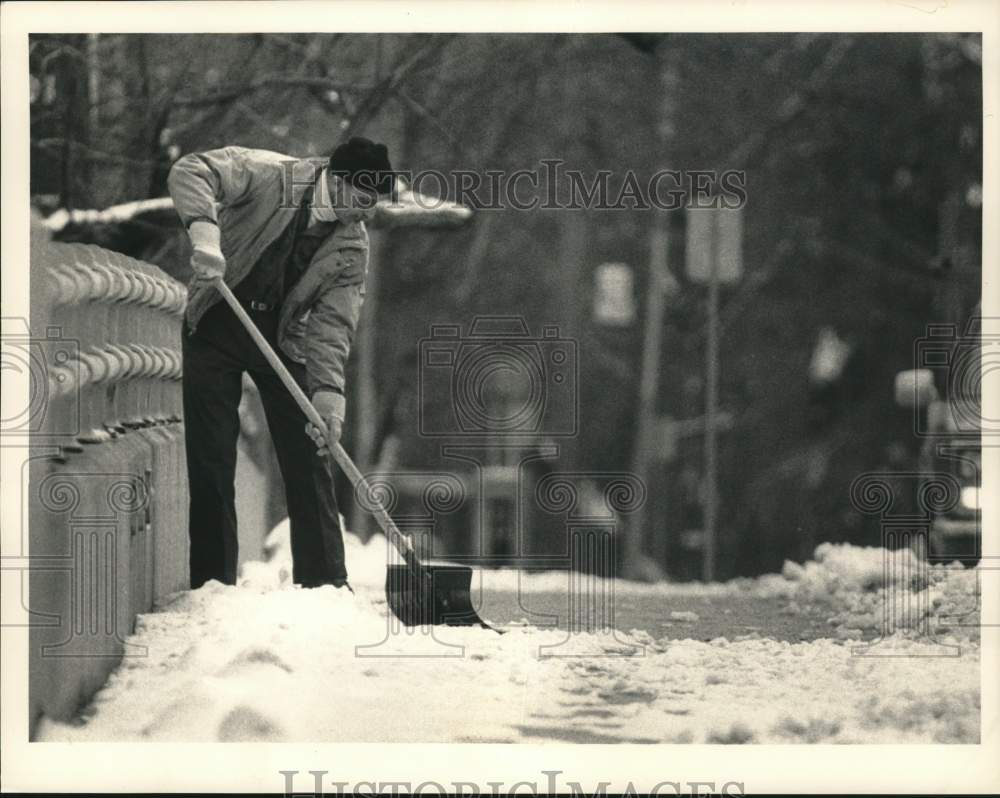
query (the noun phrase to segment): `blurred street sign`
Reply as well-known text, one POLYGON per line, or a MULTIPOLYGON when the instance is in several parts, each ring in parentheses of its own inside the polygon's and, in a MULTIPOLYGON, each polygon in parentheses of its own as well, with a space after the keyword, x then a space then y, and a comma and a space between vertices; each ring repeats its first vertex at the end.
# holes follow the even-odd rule
POLYGON ((705 531, 702 529, 688 529, 680 532, 680 544, 686 549, 694 551, 700 550, 704 547, 705 539, 705 531))
POLYGON ((742 209, 707 208, 689 210, 686 216, 686 268, 688 277, 693 281, 707 285, 707 318, 704 447, 705 478, 704 521, 704 537, 702 579, 706 582, 713 581, 715 572, 716 529, 719 504, 717 485, 718 477, 717 459, 719 355, 719 290, 721 285, 736 282, 742 275, 742 209))
POLYGON ((845 340, 841 339, 834 328, 829 325, 821 326, 809 365, 809 374, 811 382, 818 385, 836 382, 841 376, 851 354, 852 348, 845 340))
POLYGON ((743 209, 692 209, 687 212, 686 257, 686 271, 690 280, 700 283, 711 282, 713 253, 717 253, 717 278, 720 284, 732 283, 740 279, 743 272, 742 247, 743 209))
POLYGON ((627 326, 634 322, 636 314, 633 273, 631 268, 626 263, 603 263, 598 266, 595 272, 595 283, 593 313, 595 322, 611 326, 627 326))
MULTIPOLYGON (((684 436, 700 434, 704 431, 705 424, 704 415, 692 418, 679 420, 673 422, 677 429, 676 434, 679 436, 684 436)), ((734 421, 732 412, 722 410, 717 412, 715 422, 717 430, 727 430, 732 427, 734 421)))
POLYGON ((676 420, 669 416, 661 416, 657 421, 657 433, 655 437, 655 450, 652 455, 656 461, 663 463, 669 462, 675 458, 677 451, 678 432, 676 420))

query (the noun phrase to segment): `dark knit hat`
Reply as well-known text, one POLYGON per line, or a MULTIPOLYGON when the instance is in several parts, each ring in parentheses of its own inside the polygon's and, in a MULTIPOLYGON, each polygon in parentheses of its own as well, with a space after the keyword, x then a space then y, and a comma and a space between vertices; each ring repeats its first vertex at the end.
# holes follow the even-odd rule
POLYGON ((362 137, 353 137, 335 149, 329 159, 329 168, 332 173, 341 177, 353 187, 381 195, 393 194, 395 186, 395 178, 389 158, 386 146, 362 137))

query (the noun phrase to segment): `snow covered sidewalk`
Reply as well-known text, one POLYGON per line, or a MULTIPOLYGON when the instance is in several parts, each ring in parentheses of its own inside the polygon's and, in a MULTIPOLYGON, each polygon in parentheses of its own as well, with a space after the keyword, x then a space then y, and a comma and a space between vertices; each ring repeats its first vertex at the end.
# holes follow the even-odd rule
MULTIPOLYGON (((503 637, 481 629, 446 628, 392 631, 382 590, 384 551, 378 539, 366 548, 352 537, 348 553, 358 595, 329 588, 302 590, 289 585, 281 557, 244 569, 245 583, 232 588, 215 583, 178 596, 156 613, 141 616, 130 644, 146 648, 146 656, 127 657, 75 726, 42 720, 37 739, 68 741, 182 741, 619 742, 822 743, 979 742, 979 648, 970 635, 961 639, 960 657, 921 656, 942 648, 897 636, 881 645, 903 656, 863 657, 853 654, 858 638, 842 634, 798 644, 768 639, 657 640, 645 632, 573 635, 557 630, 513 625, 503 637)), ((829 591, 830 569, 810 562, 801 573, 699 588, 714 591, 782 593, 789 602, 806 601, 810 590, 829 591)), ((671 592, 695 591, 697 586, 625 586, 623 590, 663 603, 664 617, 669 617, 671 592)), ((837 583, 853 594, 858 587, 840 575, 837 583)), ((867 599, 846 615, 872 611, 867 599)), ((846 546, 836 556, 857 559, 846 546)), ((551 590, 544 575, 535 582, 551 590)))

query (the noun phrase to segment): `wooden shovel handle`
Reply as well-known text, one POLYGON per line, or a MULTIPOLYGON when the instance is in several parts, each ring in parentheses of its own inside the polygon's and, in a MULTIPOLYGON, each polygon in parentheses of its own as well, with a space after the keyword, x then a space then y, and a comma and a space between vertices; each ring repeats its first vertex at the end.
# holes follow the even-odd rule
MULTIPOLYGON (((277 354, 261 333, 253 321, 222 279, 214 280, 214 285, 239 319, 311 423, 321 430, 325 436, 327 432, 325 422, 277 354)), ((356 492, 360 489, 383 531, 407 562, 415 561, 415 553, 410 539, 401 533, 361 473, 338 441, 330 449, 336 462, 347 476, 356 492)))

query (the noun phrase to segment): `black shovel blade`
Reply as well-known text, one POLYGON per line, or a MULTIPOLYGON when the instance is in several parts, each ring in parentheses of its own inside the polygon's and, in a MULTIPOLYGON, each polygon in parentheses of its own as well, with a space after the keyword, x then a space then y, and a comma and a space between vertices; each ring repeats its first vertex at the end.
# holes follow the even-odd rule
POLYGON ((472 603, 471 592, 472 569, 467 566, 427 564, 404 564, 387 566, 386 591, 388 604, 393 614, 406 626, 427 625, 475 626, 493 629, 477 615, 472 603))

